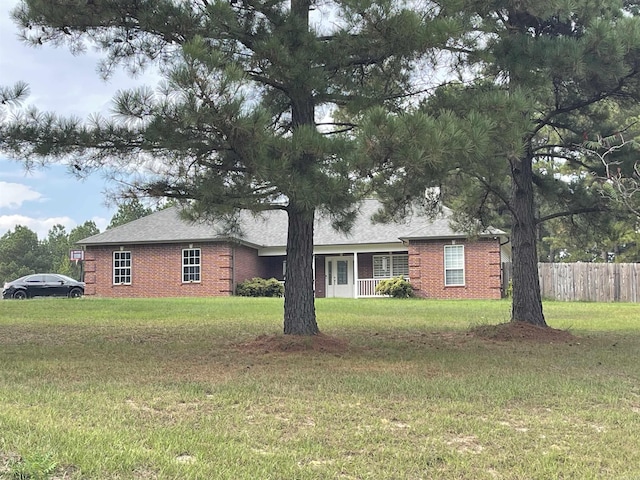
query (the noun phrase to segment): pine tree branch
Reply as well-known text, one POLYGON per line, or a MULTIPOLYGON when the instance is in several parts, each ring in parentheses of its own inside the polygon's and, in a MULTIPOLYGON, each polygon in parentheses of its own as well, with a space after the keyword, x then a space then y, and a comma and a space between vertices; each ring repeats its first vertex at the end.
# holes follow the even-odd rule
POLYGON ((550 158, 565 160, 570 163, 586 168, 584 169, 592 170, 592 166, 585 163, 572 156, 568 155, 564 155, 559 153, 546 153, 537 153, 533 155, 533 158, 547 158, 552 157, 550 158))
POLYGON ((547 123, 547 126, 552 127, 561 138, 561 135, 557 132, 560 130, 564 130, 572 133, 577 136, 581 136, 583 132, 575 129, 575 127, 568 124, 556 122, 555 121, 551 122, 551 121, 547 123))
POLYGON ((594 206, 592 207, 576 208, 576 209, 559 212, 544 216, 536 219, 536 224, 538 224, 557 218, 583 214, 592 213, 605 212, 610 211, 610 208, 603 206, 594 206))
POLYGON ((289 93, 289 89, 283 84, 275 81, 255 71, 250 70, 246 72, 251 79, 259 83, 270 86, 284 93, 289 93))
POLYGON ((515 213, 507 196, 500 188, 494 186, 486 180, 486 178, 480 175, 474 174, 468 174, 460 170, 460 173, 464 173, 479 181, 485 188, 488 191, 495 195, 504 205, 511 213, 511 214, 515 216, 515 213))
MULTIPOLYGON (((536 153, 544 150, 555 149, 572 150, 570 147, 565 144, 545 144, 534 148, 531 150, 535 153, 534 154, 538 155, 540 154, 536 153)), ((549 152, 548 156, 554 156, 554 154, 550 153, 549 152)))
POLYGON ((619 79, 617 84, 615 87, 605 91, 599 92, 591 97, 574 103, 561 108, 556 108, 549 112, 543 117, 535 121, 537 125, 528 136, 532 139, 543 127, 552 125, 551 119, 562 114, 570 113, 594 104, 612 96, 622 91, 622 89, 626 86, 626 82, 639 74, 640 70, 634 69, 633 71, 619 79))

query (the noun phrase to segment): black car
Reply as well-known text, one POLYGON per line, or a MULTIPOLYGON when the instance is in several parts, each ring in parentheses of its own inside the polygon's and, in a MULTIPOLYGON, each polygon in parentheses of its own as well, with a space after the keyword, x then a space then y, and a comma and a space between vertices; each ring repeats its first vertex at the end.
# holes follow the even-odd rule
POLYGON ((67 276, 59 274, 32 274, 20 278, 11 282, 5 283, 2 292, 3 299, 23 299, 41 296, 61 296, 73 298, 78 298, 84 294, 85 283, 77 281, 67 276))

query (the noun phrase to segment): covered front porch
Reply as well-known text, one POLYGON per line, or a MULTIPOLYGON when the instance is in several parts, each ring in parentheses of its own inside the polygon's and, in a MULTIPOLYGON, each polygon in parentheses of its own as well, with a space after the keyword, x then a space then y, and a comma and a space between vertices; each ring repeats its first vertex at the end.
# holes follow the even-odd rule
POLYGON ((408 257, 407 251, 396 251, 386 252, 359 252, 336 254, 314 254, 314 261, 315 297, 320 298, 368 298, 383 296, 376 293, 376 286, 383 280, 401 275, 407 278, 409 274, 408 257))

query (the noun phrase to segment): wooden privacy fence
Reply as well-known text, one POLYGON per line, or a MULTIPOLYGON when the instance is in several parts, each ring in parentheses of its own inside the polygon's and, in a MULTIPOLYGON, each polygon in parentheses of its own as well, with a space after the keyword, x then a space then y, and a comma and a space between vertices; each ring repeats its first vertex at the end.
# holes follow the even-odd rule
MULTIPOLYGON (((566 301, 631 302, 640 302, 640 289, 638 284, 640 275, 640 264, 630 263, 538 263, 539 275, 542 298, 566 301)), ((511 278, 510 264, 503 264, 503 281, 511 278)))

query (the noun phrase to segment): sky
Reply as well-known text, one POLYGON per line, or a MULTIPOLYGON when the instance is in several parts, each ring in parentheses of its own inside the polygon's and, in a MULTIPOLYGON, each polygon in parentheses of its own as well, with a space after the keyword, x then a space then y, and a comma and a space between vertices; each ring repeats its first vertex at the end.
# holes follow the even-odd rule
MULTIPOLYGON (((85 118, 92 113, 100 112, 104 115, 109 115, 111 100, 117 90, 127 89, 145 82, 145 77, 131 79, 125 72, 119 71, 105 83, 97 73, 99 54, 91 51, 79 56, 74 56, 65 48, 57 48, 47 45, 35 48, 22 43, 18 37, 19 30, 10 17, 10 11, 18 4, 18 0, 0 0, 0 85, 10 86, 19 81, 29 83, 30 95, 24 105, 33 105, 44 111, 48 111, 85 118)), ((50 228, 57 224, 63 225, 68 232, 74 227, 92 219, 102 232, 118 208, 114 204, 108 205, 104 192, 115 187, 98 174, 81 181, 70 174, 65 166, 52 166, 27 172, 21 163, 0 153, 0 236, 19 225, 26 226, 37 233, 40 239, 45 238, 50 228)), ((154 86, 158 81, 154 79, 149 85, 154 86)))
MULTIPOLYGON (((66 47, 57 48, 47 44, 37 47, 25 44, 19 38, 20 30, 10 17, 10 12, 19 4, 19 0, 0 0, 0 85, 8 87, 21 80, 29 85, 30 95, 21 107, 35 106, 41 111, 82 118, 98 112, 104 117, 110 116, 111 101, 117 91, 133 88, 143 84, 155 87, 160 77, 153 71, 144 73, 134 79, 122 70, 116 71, 108 81, 104 81, 97 72, 100 53, 90 50, 78 56, 72 55, 66 47)), ((47 232, 56 224, 62 224, 68 231, 88 220, 93 220, 100 230, 104 230, 117 210, 117 205, 107 203, 107 190, 115 190, 117 186, 109 182, 98 173, 82 181, 70 174, 66 166, 54 165, 29 171, 18 161, 0 153, 0 236, 20 225, 25 226, 36 232, 41 239, 46 238, 47 232)), ((319 9, 315 12, 317 25, 334 23, 332 12, 319 9)))

